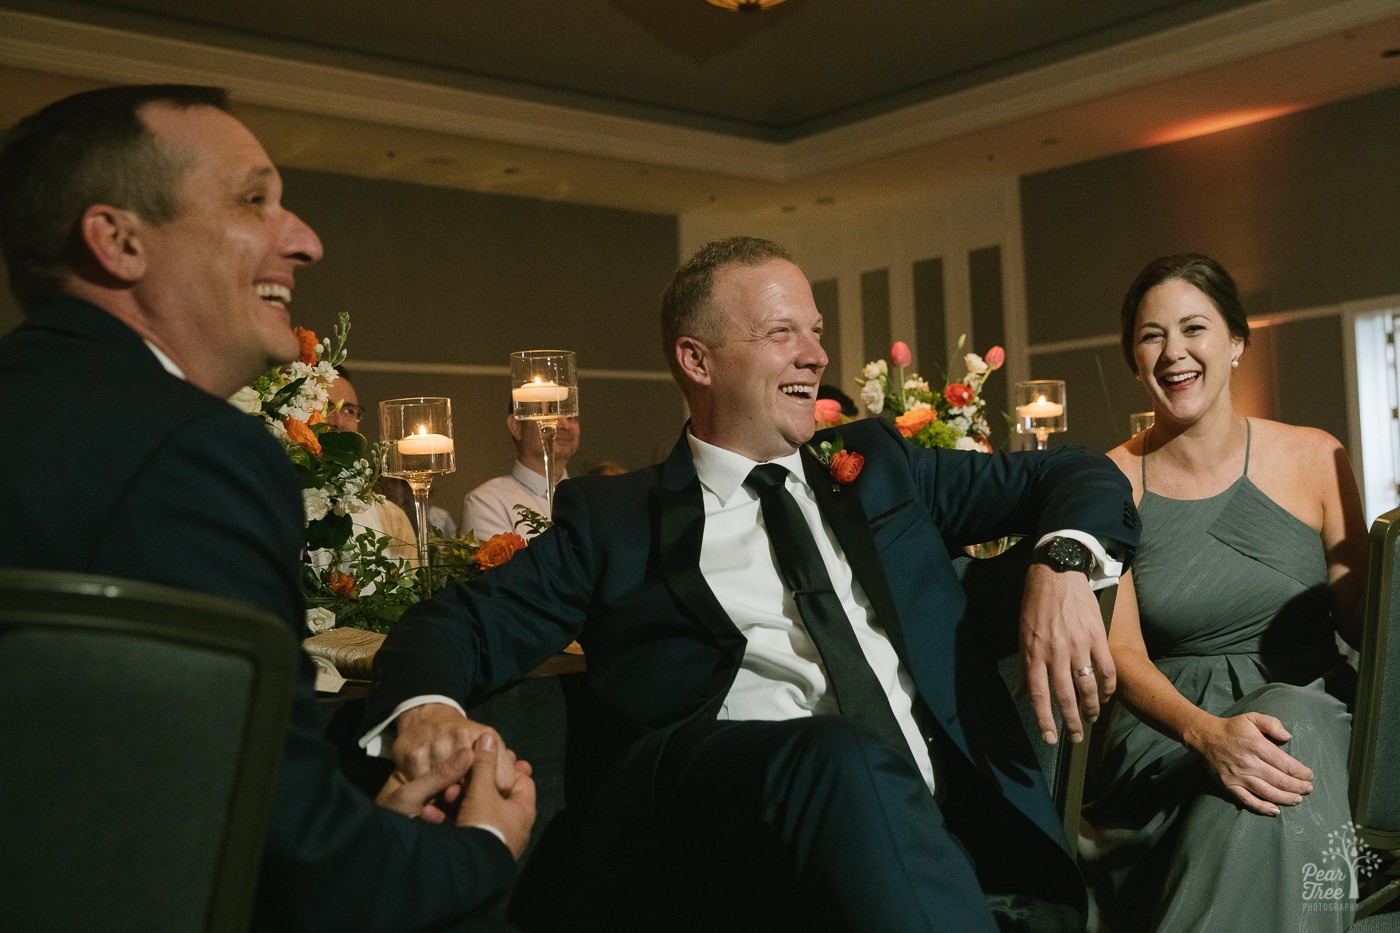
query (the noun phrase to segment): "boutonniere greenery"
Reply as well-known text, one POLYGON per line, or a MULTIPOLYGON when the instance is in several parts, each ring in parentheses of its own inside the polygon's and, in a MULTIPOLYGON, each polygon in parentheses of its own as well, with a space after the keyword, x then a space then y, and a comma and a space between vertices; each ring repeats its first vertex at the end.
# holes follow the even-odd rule
POLYGON ((806 447, 817 461, 827 468, 828 474, 833 481, 832 492, 839 492, 840 486, 852 483, 859 476, 864 464, 864 455, 844 449, 844 441, 840 434, 836 432, 831 440, 822 441, 815 448, 810 445, 806 447))

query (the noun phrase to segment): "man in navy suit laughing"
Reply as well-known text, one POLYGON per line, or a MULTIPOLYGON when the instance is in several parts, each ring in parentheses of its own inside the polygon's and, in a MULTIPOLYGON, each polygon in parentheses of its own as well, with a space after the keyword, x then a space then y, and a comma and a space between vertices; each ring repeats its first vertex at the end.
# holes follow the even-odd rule
POLYGON ((1138 541, 1129 487, 1105 457, 1074 448, 1012 454, 916 449, 879 419, 814 434, 816 392, 828 360, 821 346, 822 321, 806 279, 781 245, 742 236, 709 244, 678 270, 662 301, 663 348, 692 416, 667 462, 626 476, 574 478, 557 488, 554 526, 503 566, 412 609, 378 654, 364 744, 373 753, 389 753, 410 776, 472 742, 482 728, 461 710, 516 679, 574 638, 582 642, 601 723, 594 752, 612 763, 594 798, 580 847, 568 925, 589 929, 686 929, 995 930, 986 894, 1025 894, 1056 904, 1067 928, 1082 922, 1083 888, 1007 692, 989 659, 968 648, 977 608, 968 607, 948 556, 953 549, 1015 533, 1040 545, 1027 577, 1021 625, 1025 680, 1047 740, 1058 739, 1051 710, 1058 708, 1073 742, 1114 690, 1113 667, 1092 586, 1115 579, 1138 541), (848 456, 832 465, 821 444, 838 436, 848 456))

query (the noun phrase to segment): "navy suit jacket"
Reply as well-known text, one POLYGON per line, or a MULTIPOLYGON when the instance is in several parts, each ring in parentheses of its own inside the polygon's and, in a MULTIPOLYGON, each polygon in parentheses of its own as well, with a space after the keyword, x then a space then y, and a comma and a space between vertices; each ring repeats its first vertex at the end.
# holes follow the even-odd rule
MULTIPOLYGON (((465 585, 453 585, 406 613, 377 656, 366 724, 378 724, 400 702, 414 695, 443 694, 470 705, 517 680, 572 639, 579 639, 588 657, 588 679, 604 718, 612 756, 637 739, 650 757, 658 736, 695 716, 713 716, 739 668, 746 642, 709 589, 698 566, 704 523, 700 486, 684 434, 665 463, 621 477, 576 477, 557 487, 553 526, 506 564, 465 585)), ((992 657, 981 651, 976 607, 968 608, 949 556, 953 549, 1015 533, 1031 536, 1072 527, 1096 536, 1117 559, 1130 559, 1138 539, 1129 483, 1105 457, 1075 447, 1011 454, 918 449, 904 442, 887 422, 875 418, 837 428, 847 448, 866 457, 860 477, 837 490, 810 452, 803 454, 809 480, 843 550, 950 749, 1064 853, 1069 853, 1032 752, 992 657)))
MULTIPOLYGON (((0 342, 0 433, 7 441, 0 464, 0 565, 114 575, 190 589, 249 602, 282 618, 299 638, 304 634, 304 610, 299 581, 303 510, 298 482, 283 452, 257 419, 167 373, 137 335, 109 313, 71 298, 37 311, 0 342)), ((453 920, 509 889, 515 865, 506 848, 487 832, 418 824, 375 805, 340 775, 335 750, 325 741, 315 703, 312 666, 304 655, 268 833, 256 928, 408 931, 453 920)), ((93 783, 101 784, 99 761, 93 783)))

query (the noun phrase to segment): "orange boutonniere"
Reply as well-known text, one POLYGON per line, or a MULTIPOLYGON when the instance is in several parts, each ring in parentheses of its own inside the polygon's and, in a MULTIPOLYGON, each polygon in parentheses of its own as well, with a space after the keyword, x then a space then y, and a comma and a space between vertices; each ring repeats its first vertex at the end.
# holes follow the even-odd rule
POLYGON ((854 482, 863 468, 865 458, 860 453, 844 450, 844 441, 838 432, 833 436, 833 440, 821 442, 816 449, 808 445, 808 451, 822 464, 826 467, 833 482, 832 491, 837 493, 841 486, 854 482))
POLYGON ((835 453, 829 466, 829 472, 832 478, 839 484, 849 484, 857 478, 863 467, 864 457, 858 453, 842 450, 835 453))
POLYGON ((518 534, 507 532, 494 535, 480 547, 476 553, 476 563, 483 569, 489 569, 505 563, 511 559, 515 553, 526 546, 526 541, 518 534))

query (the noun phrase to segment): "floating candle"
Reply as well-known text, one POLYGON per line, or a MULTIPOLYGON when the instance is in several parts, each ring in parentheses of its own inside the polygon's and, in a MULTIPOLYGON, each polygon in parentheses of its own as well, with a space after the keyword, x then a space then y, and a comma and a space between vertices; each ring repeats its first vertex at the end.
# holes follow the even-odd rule
POLYGON ((1032 419, 1044 419, 1060 417, 1065 409, 1061 403, 1047 401, 1046 396, 1040 395, 1035 402, 1025 404, 1017 407, 1018 417, 1032 419))
POLYGON ((527 403, 558 403, 567 399, 569 391, 568 387, 559 385, 552 381, 537 381, 518 387, 512 391, 513 402, 520 404, 527 403))
POLYGON ((453 442, 451 438, 441 434, 427 432, 426 426, 420 426, 418 432, 407 436, 398 441, 397 445, 399 454, 406 456, 451 454, 454 450, 453 442))

